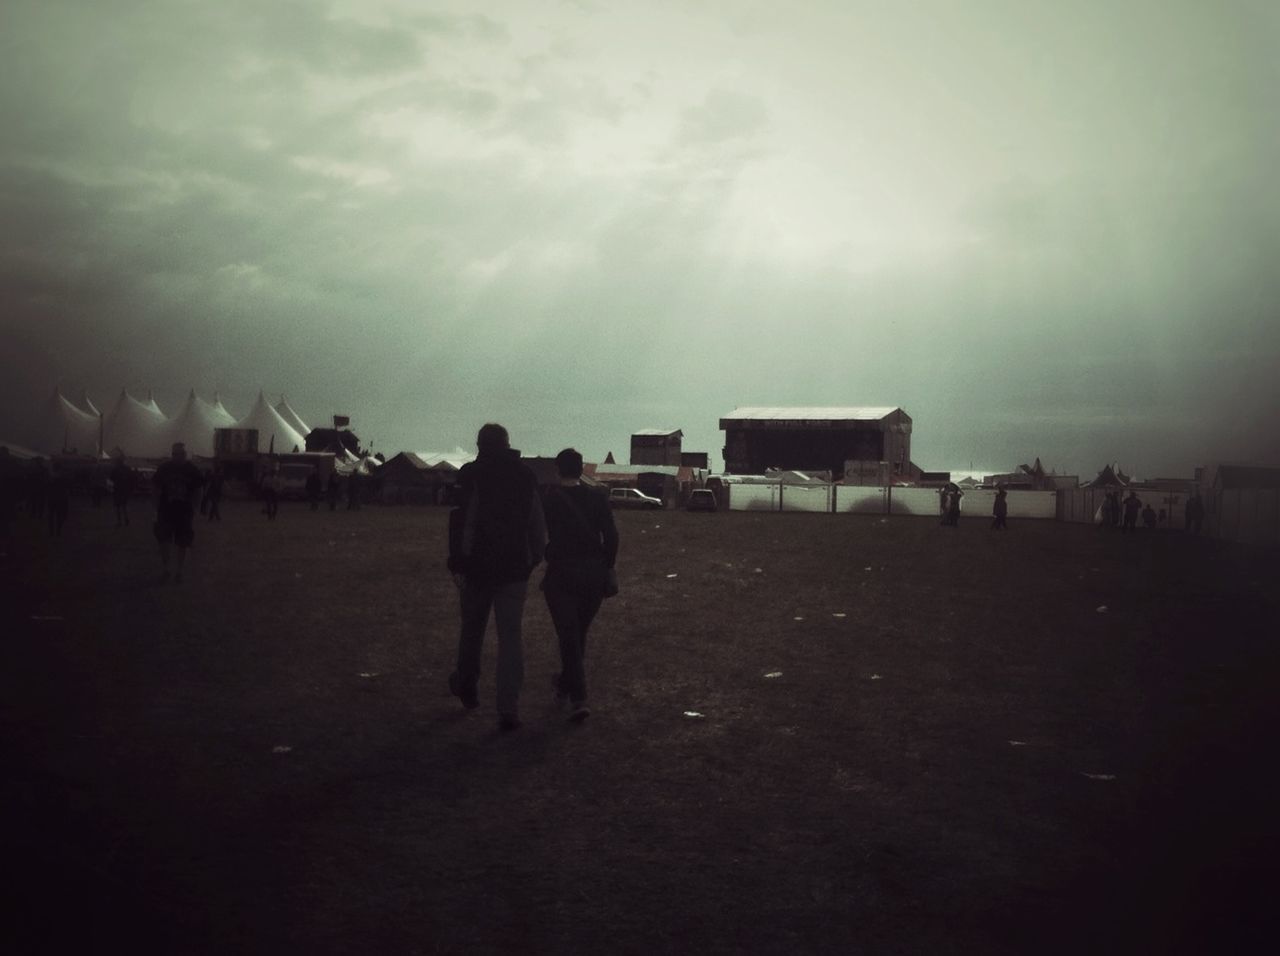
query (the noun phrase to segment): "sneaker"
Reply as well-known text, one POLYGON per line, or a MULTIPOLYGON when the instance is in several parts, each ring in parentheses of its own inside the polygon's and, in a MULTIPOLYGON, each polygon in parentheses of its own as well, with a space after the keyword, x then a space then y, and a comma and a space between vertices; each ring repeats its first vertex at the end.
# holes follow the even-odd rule
POLYGON ((455 671, 450 674, 448 680, 448 685, 450 693, 459 698, 464 708, 469 710, 477 708, 479 705, 478 696, 474 690, 466 691, 462 689, 459 674, 455 671))
POLYGON ((572 710, 569 716, 569 720, 574 723, 582 723, 591 714, 584 701, 574 705, 572 710))
POLYGON ((498 726, 500 731, 513 731, 520 728, 522 724, 517 715, 513 714, 502 714, 499 719, 498 726))

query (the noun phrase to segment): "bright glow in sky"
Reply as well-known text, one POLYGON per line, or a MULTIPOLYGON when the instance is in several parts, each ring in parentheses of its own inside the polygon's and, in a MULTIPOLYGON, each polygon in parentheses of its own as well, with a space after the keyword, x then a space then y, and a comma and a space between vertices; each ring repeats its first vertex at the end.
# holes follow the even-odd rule
POLYGON ((487 5, 430 1, 55 4, 10 0, 0 20, 0 329, 5 339, 0 436, 16 435, 26 409, 56 382, 107 404, 123 384, 174 409, 192 386, 242 414, 260 388, 283 393, 311 421, 339 411, 378 450, 469 445, 483 420, 503 421, 526 452, 547 454, 574 443, 590 458, 625 454, 630 431, 655 425, 683 428, 687 448, 720 454, 719 417, 738 405, 901 405, 914 417, 913 458, 927 469, 1032 461, 1089 475, 1111 460, 1138 474, 1184 474, 1213 459, 1280 457, 1277 416, 1280 117, 1273 104, 1280 81, 1280 7, 1267 2, 872 2, 499 2, 487 5))

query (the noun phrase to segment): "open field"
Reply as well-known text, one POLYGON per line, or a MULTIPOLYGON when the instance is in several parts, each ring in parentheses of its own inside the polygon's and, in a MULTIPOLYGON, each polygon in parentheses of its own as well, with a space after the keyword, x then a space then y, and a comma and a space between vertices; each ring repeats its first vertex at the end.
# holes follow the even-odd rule
POLYGON ((1276 884, 1277 556, 1173 534, 1125 536, 1084 526, 1018 521, 1002 535, 977 518, 951 530, 930 519, 846 515, 622 513, 621 596, 605 603, 587 655, 594 716, 575 728, 549 706, 554 641, 536 588, 526 608, 525 728, 500 736, 492 706, 493 633, 488 637, 481 710, 465 715, 444 689, 456 642, 456 597, 443 568, 445 511, 407 508, 312 514, 289 502, 269 525, 251 504, 228 502, 222 525, 199 524, 185 583, 162 585, 145 502, 135 503, 133 527, 115 530, 111 510, 76 501, 64 538, 50 541, 24 515, 5 551, 0 677, 4 859, 20 882, 0 931, 4 953, 128 950, 181 953, 1124 952, 1222 952, 1271 935, 1276 884))

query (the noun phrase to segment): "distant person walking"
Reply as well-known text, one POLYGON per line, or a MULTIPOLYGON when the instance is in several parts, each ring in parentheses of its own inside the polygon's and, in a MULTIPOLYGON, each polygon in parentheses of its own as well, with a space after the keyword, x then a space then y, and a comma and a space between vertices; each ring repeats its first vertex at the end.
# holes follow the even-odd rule
POLYGON ((1122 532, 1136 533, 1137 520, 1142 508, 1142 503, 1135 492, 1131 490, 1128 497, 1123 502, 1123 521, 1122 532))
POLYGON ((613 570, 620 541, 607 499, 582 485, 583 455, 571 448, 560 451, 555 460, 560 485, 549 489, 545 497, 545 516, 548 539, 546 550, 547 570, 541 585, 558 639, 562 669, 553 681, 557 704, 571 703, 570 721, 581 722, 589 715, 584 661, 587 633, 605 597, 617 592, 613 570))
POLYGON ((1185 508, 1185 532, 1200 535, 1205 512, 1203 503, 1200 493, 1196 492, 1188 501, 1185 508))
POLYGON ((264 503, 264 511, 269 521, 274 520, 278 512, 279 496, 282 486, 278 464, 273 464, 268 472, 264 474, 261 485, 262 495, 264 503))
POLYGON ((496 622, 498 646, 496 683, 499 726, 503 731, 519 728, 518 701, 524 674, 522 617, 529 575, 543 557, 545 545, 544 516, 533 474, 520 460, 518 451, 510 448, 507 429, 492 423, 482 426, 477 437, 478 457, 457 472, 458 506, 450 513, 448 566, 460 595, 461 624, 456 670, 449 676, 449 689, 468 710, 478 706, 477 690, 483 641, 491 610, 496 622))
POLYGON ((186 554, 194 539, 193 523, 194 499, 204 480, 203 475, 187 458, 184 443, 173 443, 171 451, 171 458, 158 467, 153 478, 157 496, 157 517, 153 529, 160 546, 163 569, 161 583, 169 580, 170 554, 171 544, 177 547, 177 556, 175 580, 181 583, 186 554))
POLYGON ((135 485, 135 474, 126 464, 123 455, 117 458, 109 474, 112 487, 112 498, 115 511, 116 527, 129 526, 128 504, 135 485))
POLYGON ((330 474, 327 484, 326 491, 328 506, 331 512, 336 510, 337 504, 340 497, 341 488, 337 474, 334 472, 330 474))
POLYGON ((949 484, 944 492, 944 513, 942 524, 947 526, 958 527, 958 521, 961 511, 961 500, 963 493, 957 485, 949 484))
POLYGON ((203 501, 207 506, 207 521, 221 521, 220 504, 222 500, 225 476, 221 466, 216 466, 205 490, 203 501))
POLYGON ((997 490, 993 506, 993 516, 992 529, 998 529, 1007 530, 1007 514, 1008 510, 1007 497, 1007 492, 1003 487, 997 490))
POLYGON ((1150 530, 1155 530, 1157 526, 1157 514, 1150 504, 1146 504, 1142 510, 1141 515, 1145 527, 1150 530))
POLYGON ((10 452, 8 446, 0 446, 0 544, 10 536, 13 523, 16 517, 17 505, 22 493, 23 476, 19 462, 10 452))
POLYGON ((312 472, 307 478, 305 488, 310 507, 310 510, 314 512, 318 510, 322 491, 322 481, 319 471, 319 465, 315 465, 312 472))
POLYGON ((64 467, 54 463, 48 480, 46 496, 46 505, 49 535, 53 537, 60 537, 69 512, 70 486, 70 479, 64 467))

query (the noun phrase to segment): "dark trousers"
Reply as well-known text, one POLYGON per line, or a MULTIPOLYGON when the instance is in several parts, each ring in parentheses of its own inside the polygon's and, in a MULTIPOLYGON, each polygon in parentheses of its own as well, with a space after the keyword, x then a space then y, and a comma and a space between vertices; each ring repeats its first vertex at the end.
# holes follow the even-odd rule
POLYGON ((468 578, 466 584, 460 589, 461 623, 457 663, 458 682, 465 691, 474 693, 480 674, 483 642, 491 610, 496 624, 498 647, 496 674, 497 707, 500 714, 516 714, 524 673, 522 620, 527 584, 524 580, 503 584, 488 584, 468 578))
POLYGON ((603 595, 598 588, 587 594, 550 586, 545 589, 545 598, 557 636, 561 655, 562 669, 557 685, 559 692, 568 695, 574 704, 585 702, 587 695, 584 660, 588 630, 602 603, 603 595))
POLYGON ((209 521, 221 521, 220 506, 220 498, 216 497, 206 499, 208 502, 208 510, 207 517, 209 521))

